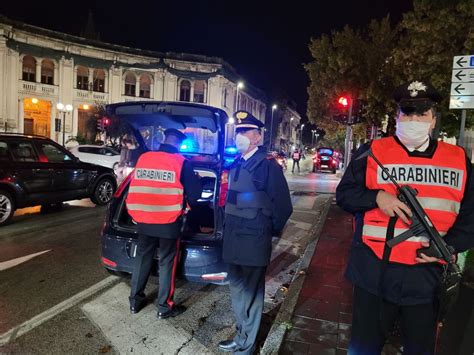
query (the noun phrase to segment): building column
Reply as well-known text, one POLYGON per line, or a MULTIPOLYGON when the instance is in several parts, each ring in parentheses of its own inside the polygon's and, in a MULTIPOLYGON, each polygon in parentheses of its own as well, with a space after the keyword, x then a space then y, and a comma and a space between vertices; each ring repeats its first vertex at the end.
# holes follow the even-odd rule
POLYGON ((104 90, 107 94, 108 93, 110 92, 108 86, 109 78, 108 80, 109 75, 109 71, 108 70, 104 70, 104 90))
POLYGON ((57 134, 55 130, 55 126, 56 110, 56 102, 52 100, 49 102, 51 102, 50 125, 50 139, 55 140, 57 143, 57 134))
POLYGON ((194 81, 190 81, 191 85, 190 86, 190 102, 193 102, 194 100, 194 81))
POLYGON ((54 68, 53 81, 53 85, 58 86, 59 84, 59 71, 58 64, 56 63, 54 63, 54 68))
POLYGON ((18 120, 17 125, 19 134, 20 133, 24 133, 24 100, 21 96, 18 100, 18 120))
POLYGON ((139 77, 137 74, 136 79, 135 96, 137 97, 141 96, 139 95, 140 93, 140 75, 139 77))
POLYGON ((93 79, 94 69, 92 68, 88 68, 88 87, 89 91, 92 91, 93 87, 93 79))
POLYGON ((77 89, 77 73, 78 69, 76 65, 73 70, 73 89, 77 89))
POLYGON ((72 119, 72 123, 71 121, 72 127, 72 136, 77 136, 78 132, 78 108, 76 107, 75 106, 72 112, 71 111, 72 119))
POLYGON ((41 83, 41 63, 42 59, 37 59, 36 62, 36 67, 35 80, 37 83, 41 83))

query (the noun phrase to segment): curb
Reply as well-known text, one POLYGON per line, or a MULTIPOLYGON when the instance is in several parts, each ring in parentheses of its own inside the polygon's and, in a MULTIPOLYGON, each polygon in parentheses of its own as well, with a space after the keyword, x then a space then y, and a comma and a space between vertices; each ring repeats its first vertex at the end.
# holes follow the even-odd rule
POLYGON ((283 342, 286 332, 291 326, 291 321, 298 298, 306 276, 306 269, 308 268, 314 254, 321 232, 329 211, 333 197, 332 196, 327 198, 318 221, 315 222, 309 232, 313 236, 311 241, 307 246, 299 264, 292 279, 286 296, 280 307, 262 348, 259 354, 278 354, 283 342))

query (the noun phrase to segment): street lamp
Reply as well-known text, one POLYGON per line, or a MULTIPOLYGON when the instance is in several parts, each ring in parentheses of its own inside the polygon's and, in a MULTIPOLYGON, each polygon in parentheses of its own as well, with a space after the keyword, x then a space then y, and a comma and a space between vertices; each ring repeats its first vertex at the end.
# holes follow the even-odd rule
POLYGON ((302 139, 302 133, 303 135, 302 131, 303 133, 304 124, 301 125, 300 134, 300 145, 301 149, 303 148, 302 139))
POLYGON ((278 108, 276 104, 273 104, 272 107, 271 118, 270 135, 270 152, 272 149, 272 135, 273 123, 273 119, 274 111, 278 108))
POLYGON ((314 138, 316 130, 311 130, 312 134, 311 136, 312 136, 311 142, 312 140, 311 144, 313 148, 314 144, 314 138))
POLYGON ((66 112, 71 112, 73 111, 73 107, 71 104, 67 104, 65 105, 62 103, 57 103, 56 107, 63 115, 62 126, 62 145, 65 146, 65 120, 66 112))
POLYGON ((292 126, 291 122, 292 122, 294 118, 293 115, 290 119, 288 133, 288 147, 290 144, 291 138, 292 126))
POLYGON ((241 81, 240 80, 237 84, 236 91, 236 96, 234 104, 235 108, 234 107, 234 112, 236 112, 239 108, 239 90, 243 89, 244 87, 244 83, 241 81))

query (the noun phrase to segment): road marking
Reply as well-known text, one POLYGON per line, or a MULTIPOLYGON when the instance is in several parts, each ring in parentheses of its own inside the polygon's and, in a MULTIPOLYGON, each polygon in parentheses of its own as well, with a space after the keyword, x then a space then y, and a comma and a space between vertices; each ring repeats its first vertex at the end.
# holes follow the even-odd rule
POLYGON ((120 283, 95 299, 83 305, 82 310, 91 321, 97 326, 119 354, 182 354, 212 354, 206 347, 194 338, 192 334, 180 327, 175 325, 169 320, 159 320, 156 316, 156 308, 152 305, 148 305, 139 314, 131 315, 129 311, 128 295, 130 294, 130 288, 125 283, 120 283))
POLYGON ((0 262, 0 271, 3 271, 21 264, 30 260, 38 256, 51 251, 51 249, 39 252, 25 256, 17 258, 2 262, 0 262))
POLYGON ((27 321, 19 325, 0 335, 0 346, 4 345, 9 342, 25 334, 40 325, 66 310, 76 305, 85 299, 89 297, 117 281, 121 279, 113 275, 109 277, 81 292, 47 310, 27 321))

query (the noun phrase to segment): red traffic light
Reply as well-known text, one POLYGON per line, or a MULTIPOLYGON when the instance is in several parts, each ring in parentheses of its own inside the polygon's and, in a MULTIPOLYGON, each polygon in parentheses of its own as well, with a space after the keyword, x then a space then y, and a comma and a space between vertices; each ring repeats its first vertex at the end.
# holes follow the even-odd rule
POLYGON ((341 106, 345 107, 349 106, 350 100, 348 97, 342 96, 340 98, 339 96, 338 102, 341 106))
POLYGON ((104 118, 103 120, 104 126, 110 125, 109 124, 110 122, 108 118, 104 118))

